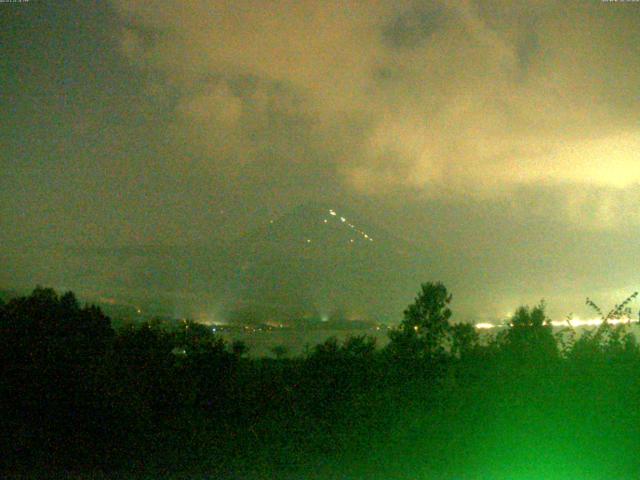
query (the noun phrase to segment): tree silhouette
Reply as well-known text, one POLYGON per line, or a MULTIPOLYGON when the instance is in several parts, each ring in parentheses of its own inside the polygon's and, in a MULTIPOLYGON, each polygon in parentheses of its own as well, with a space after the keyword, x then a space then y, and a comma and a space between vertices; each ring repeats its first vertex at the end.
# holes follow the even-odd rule
POLYGON ((289 350, 286 346, 282 345, 275 345, 277 346, 273 346, 270 350, 274 355, 277 359, 282 359, 288 355, 289 351, 289 350))
POLYGON ((248 353, 249 349, 249 348, 245 342, 241 340, 236 340, 231 343, 231 348, 233 355, 239 358, 248 353))
POLYGON ((347 357, 363 358, 368 357, 374 353, 376 348, 376 338, 363 335, 357 336, 350 336, 344 341, 342 350, 347 357))
POLYGON ((549 361, 558 358, 558 347, 554 337, 551 323, 545 312, 545 305, 543 301, 532 308, 525 306, 518 307, 509 322, 509 327, 500 340, 505 351, 515 359, 521 360, 534 361, 542 365, 549 361))
POLYGON ((428 282, 421 285, 421 289, 414 301, 404 312, 404 318, 399 328, 390 332, 390 348, 397 353, 421 357, 432 358, 445 354, 447 339, 451 327, 449 321, 452 313, 448 306, 452 298, 443 284, 439 282, 435 283, 428 282))
POLYGON ((621 303, 616 305, 605 314, 601 308, 590 298, 586 298, 586 304, 590 307, 599 315, 601 322, 598 327, 584 332, 575 342, 569 354, 572 358, 580 362, 592 361, 606 357, 612 358, 621 356, 632 357, 638 353, 637 339, 630 330, 630 324, 632 316, 631 303, 638 296, 638 292, 634 292, 621 303), (612 324, 612 321, 624 322, 616 325, 612 324))
POLYGON ((91 436, 89 431, 92 415, 91 407, 99 401, 93 389, 91 380, 104 359, 114 334, 109 319, 96 306, 81 307, 74 294, 69 292, 59 296, 53 289, 37 287, 29 296, 12 299, 3 308, 0 317, 0 373, 3 386, 0 390, 0 402, 8 415, 21 422, 21 427, 8 433, 20 451, 58 451, 58 456, 69 458, 85 451, 86 443, 79 439, 91 436))
POLYGON ((468 356, 478 347, 479 341, 479 335, 474 325, 467 323, 459 323, 451 326, 450 330, 451 354, 461 359, 464 359, 468 356))

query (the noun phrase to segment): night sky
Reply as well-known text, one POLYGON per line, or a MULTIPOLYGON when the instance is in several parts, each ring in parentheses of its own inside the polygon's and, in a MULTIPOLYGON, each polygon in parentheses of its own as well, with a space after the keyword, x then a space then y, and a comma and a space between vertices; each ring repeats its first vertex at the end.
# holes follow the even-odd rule
MULTIPOLYGON (((305 1, 34 1, 0 4, 0 166, 0 243, 6 252, 45 246, 191 245, 236 238, 308 201, 343 204, 397 236, 438 254, 435 279, 425 270, 424 280, 443 280, 466 309, 499 315, 545 297, 555 317, 582 310, 586 295, 607 306, 640 288, 640 3, 595 1, 305 1)), ((11 287, 13 273, 0 273, 2 287, 11 287)))

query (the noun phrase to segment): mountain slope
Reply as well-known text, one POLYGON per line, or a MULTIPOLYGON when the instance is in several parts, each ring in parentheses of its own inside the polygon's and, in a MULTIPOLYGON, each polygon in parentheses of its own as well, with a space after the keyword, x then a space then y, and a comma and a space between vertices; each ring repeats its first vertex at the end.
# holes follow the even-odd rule
POLYGON ((352 318, 364 317, 384 320, 399 316, 402 307, 416 288, 416 284, 429 261, 419 247, 400 239, 343 208, 316 204, 304 204, 278 218, 272 219, 239 242, 234 254, 239 267, 233 279, 231 289, 238 305, 252 304, 256 307, 279 305, 298 311, 305 310, 325 317, 338 310, 352 318))

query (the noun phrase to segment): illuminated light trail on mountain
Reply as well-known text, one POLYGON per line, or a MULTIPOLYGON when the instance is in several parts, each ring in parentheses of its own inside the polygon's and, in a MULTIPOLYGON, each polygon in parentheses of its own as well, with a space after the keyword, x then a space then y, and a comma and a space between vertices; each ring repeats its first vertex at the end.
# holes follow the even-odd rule
MULTIPOLYGON (((346 217, 342 216, 339 216, 341 223, 345 223, 350 228, 355 231, 366 240, 373 242, 373 238, 363 231, 359 229, 353 224, 347 221, 346 217)), ((334 217, 338 216, 337 213, 334 209, 329 209, 329 214, 334 217)), ((324 219, 323 222, 328 223, 328 219, 324 219)), ((350 244, 354 242, 354 240, 350 240, 350 244)))

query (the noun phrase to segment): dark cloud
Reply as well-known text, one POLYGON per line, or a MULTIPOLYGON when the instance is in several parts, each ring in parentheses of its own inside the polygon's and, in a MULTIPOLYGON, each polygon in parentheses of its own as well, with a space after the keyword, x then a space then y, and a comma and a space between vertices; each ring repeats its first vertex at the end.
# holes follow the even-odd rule
POLYGON ((446 11, 443 5, 429 2, 422 5, 416 6, 398 14, 385 25, 382 31, 382 35, 385 42, 391 46, 397 48, 417 48, 424 44, 442 25, 446 20, 446 11))

